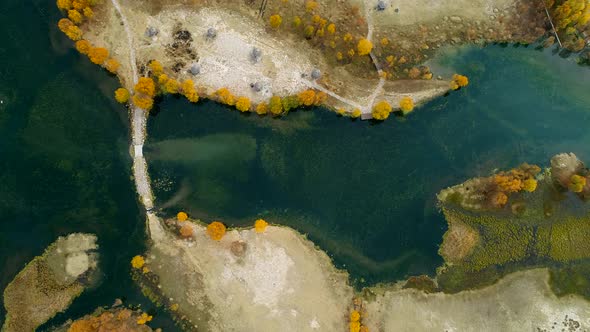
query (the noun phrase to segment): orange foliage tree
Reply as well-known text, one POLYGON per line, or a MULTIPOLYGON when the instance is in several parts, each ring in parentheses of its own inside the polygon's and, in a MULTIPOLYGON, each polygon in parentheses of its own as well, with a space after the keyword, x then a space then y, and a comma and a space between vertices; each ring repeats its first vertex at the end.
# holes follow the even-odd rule
POLYGON ((451 88, 454 90, 456 90, 460 88, 460 87, 464 87, 468 85, 469 83, 469 81, 467 77, 462 75, 456 74, 454 74, 451 83, 451 88))
POLYGON ((87 55, 92 47, 90 43, 86 40, 80 40, 75 43, 75 46, 78 52, 82 54, 87 55))
POLYGON ((187 220, 188 218, 188 214, 182 211, 181 211, 177 213, 177 219, 179 222, 183 222, 187 220))
POLYGON ((112 58, 109 58, 104 64, 104 68, 111 73, 116 74, 117 71, 120 66, 120 64, 116 59, 112 58))
POLYGON ((91 48, 88 53, 89 58, 92 63, 102 65, 107 59, 109 55, 109 51, 105 48, 99 47, 94 47, 96 48, 91 48))
POLYGON ((222 223, 218 221, 214 221, 207 226, 207 230, 206 231, 210 238, 216 241, 220 241, 222 239, 226 232, 226 227, 222 223))
POLYGON ((301 92, 298 94, 298 98, 300 103, 306 106, 310 106, 314 104, 315 100, 316 94, 314 90, 309 89, 301 92))
POLYGON ((259 233, 263 233, 268 225, 268 224, 265 220, 261 219, 259 219, 255 221, 254 227, 256 232, 259 233))

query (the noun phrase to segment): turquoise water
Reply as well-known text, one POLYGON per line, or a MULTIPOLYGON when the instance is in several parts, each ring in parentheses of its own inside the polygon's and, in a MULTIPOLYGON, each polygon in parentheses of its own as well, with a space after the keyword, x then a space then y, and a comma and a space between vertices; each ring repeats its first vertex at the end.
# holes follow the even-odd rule
MULTIPOLYGON (((296 112, 281 120, 239 114, 209 101, 194 106, 180 99, 165 98, 159 106, 160 112, 150 119, 147 152, 159 207, 171 214, 182 208, 207 222, 217 218, 230 225, 250 225, 258 215, 273 223, 289 225, 305 233, 333 257, 338 266, 347 268, 358 285, 398 279, 410 274, 432 273, 441 262, 436 252, 446 225, 435 205, 434 195, 442 188, 462 181, 467 177, 489 174, 494 168, 509 168, 523 161, 545 163, 554 152, 571 151, 590 161, 588 133, 590 71, 547 52, 508 46, 464 51, 444 57, 440 62, 470 76, 470 87, 433 101, 405 119, 396 118, 381 124, 343 119, 322 110, 296 112)), ((91 232, 99 235, 102 281, 77 299, 66 313, 57 316, 48 326, 90 312, 98 306, 109 305, 117 298, 125 298, 127 303, 153 309, 129 278, 129 259, 145 249, 144 217, 138 205, 129 170, 127 112, 113 101, 112 92, 118 85, 116 79, 78 55, 54 26, 59 17, 53 2, 5 0, 0 6, 0 29, 4 37, 0 53, 0 234, 0 289, 4 289, 22 267, 59 236, 74 232, 91 232)), ((152 325, 172 330, 169 317, 160 311, 152 325)), ((0 323, 5 313, 0 309, 0 323)))
POLYGON ((550 157, 559 152, 570 151, 587 160, 590 156, 588 129, 590 97, 586 90, 590 83, 590 71, 568 59, 561 59, 548 51, 536 51, 532 48, 491 46, 484 49, 468 48, 443 55, 433 67, 450 67, 469 76, 471 83, 469 87, 429 103, 406 118, 395 118, 383 123, 353 121, 319 109, 293 113, 284 119, 259 118, 255 115, 244 115, 208 101, 193 107, 181 99, 167 98, 161 103, 159 113, 149 121, 149 140, 146 151, 158 204, 163 211, 172 215, 182 209, 207 222, 218 219, 231 226, 248 226, 259 216, 273 223, 288 225, 302 232, 333 257, 338 266, 346 268, 357 285, 397 279, 416 274, 433 274, 442 261, 437 251, 447 224, 436 208, 435 195, 440 189, 462 182, 469 177, 489 174, 496 168, 510 168, 524 162, 547 165, 550 157))

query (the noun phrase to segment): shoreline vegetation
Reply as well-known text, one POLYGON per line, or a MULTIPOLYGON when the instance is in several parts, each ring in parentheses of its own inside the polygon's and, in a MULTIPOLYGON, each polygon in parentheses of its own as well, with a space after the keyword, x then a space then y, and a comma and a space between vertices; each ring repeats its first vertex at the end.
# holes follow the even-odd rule
MULTIPOLYGON (((384 120, 394 111, 403 116, 428 100, 468 85, 468 78, 457 74, 445 80, 440 76, 436 78, 427 66, 421 65, 441 47, 469 43, 512 42, 530 44, 546 37, 545 46, 552 44, 551 31, 545 31, 546 17, 543 3, 503 0, 499 3, 489 4, 484 0, 434 9, 425 4, 403 2, 394 6, 386 1, 375 4, 369 1, 351 1, 336 5, 330 1, 320 4, 315 1, 264 1, 261 7, 256 1, 248 5, 237 1, 189 5, 182 3, 163 5, 155 1, 136 7, 134 1, 120 5, 116 1, 76 0, 58 0, 58 7, 68 16, 59 22, 59 28, 77 44, 75 49, 120 78, 123 87, 115 92, 116 101, 130 103, 147 111, 153 108, 159 95, 182 95, 194 104, 201 98, 207 98, 235 108, 240 111, 280 117, 294 109, 322 105, 345 117, 384 120), (112 38, 121 33, 121 20, 128 40, 112 38), (416 17, 418 9, 427 11, 416 17)), ((548 4, 555 16, 567 48, 585 56, 584 47, 588 9, 578 0, 569 0, 562 4, 548 4)))
MULTIPOLYGON (((544 36, 547 47, 551 41, 543 8, 547 6, 558 22, 558 34, 566 34, 564 45, 584 56, 590 7, 580 0, 532 4, 526 1, 501 0, 500 9, 484 0, 466 1, 440 9, 418 10, 428 2, 402 1, 399 7, 350 0, 340 7, 333 0, 321 5, 315 1, 269 1, 259 9, 237 1, 213 2, 207 7, 197 7, 201 3, 164 5, 159 2, 127 1, 122 8, 116 1, 58 0, 57 5, 67 17, 59 21, 58 28, 74 41, 78 51, 119 78, 123 87, 115 92, 116 99, 132 108, 135 184, 146 210, 151 247, 146 255, 131 258, 132 275, 147 296, 170 311, 185 330, 224 331, 238 326, 288 331, 345 330, 356 332, 428 329, 426 321, 418 316, 426 298, 432 311, 439 313, 443 326, 451 303, 456 312, 487 308, 497 303, 487 303, 491 293, 502 298, 505 308, 494 320, 500 330, 517 330, 523 326, 548 330, 557 323, 590 329, 590 304, 576 296, 557 297, 547 290, 550 275, 554 292, 561 295, 579 291, 564 264, 557 269, 516 272, 491 286, 501 275, 527 267, 538 267, 548 261, 527 265, 532 249, 558 263, 573 262, 581 264, 590 254, 588 247, 563 241, 567 236, 589 236, 586 231, 575 232, 587 216, 584 204, 588 190, 588 171, 573 155, 563 155, 549 173, 526 167, 499 174, 485 181, 485 201, 466 195, 441 192, 439 198, 450 226, 440 250, 448 265, 439 270, 437 279, 420 276, 384 288, 374 287, 355 292, 349 284, 346 272, 336 270, 330 258, 302 235, 288 227, 269 226, 265 220, 256 220, 253 229, 228 229, 217 220, 205 226, 182 213, 164 222, 152 210, 152 197, 143 150, 146 116, 160 93, 181 94, 193 103, 204 97, 238 108, 241 112, 280 115, 300 106, 324 105, 345 116, 385 120, 396 108, 405 114, 424 101, 469 84, 468 78, 458 74, 447 80, 435 79, 428 68, 420 65, 439 47, 466 43, 509 42, 533 43, 544 36), (519 233, 514 227, 531 227, 517 217, 530 218, 546 216, 535 231, 519 233), (501 249, 496 258, 485 242, 495 236, 513 246, 501 249), (552 202, 547 206, 541 198, 529 207, 525 198, 538 192, 548 193, 552 202), (522 300, 533 294, 536 300, 522 311, 522 300), (508 225, 496 233, 496 227, 482 227, 494 217, 490 225, 508 225), (514 268, 501 272, 488 270, 503 265, 514 268), (573 217, 561 222, 554 219, 569 213, 573 217), (461 206, 454 217, 451 204, 461 206), (563 202, 571 202, 567 209, 561 209, 563 202)), ((484 328, 488 322, 468 316, 453 318, 457 327, 484 328)), ((135 323, 145 325, 152 317, 143 313, 135 323)), ((47 321, 48 316, 29 326, 47 321)))

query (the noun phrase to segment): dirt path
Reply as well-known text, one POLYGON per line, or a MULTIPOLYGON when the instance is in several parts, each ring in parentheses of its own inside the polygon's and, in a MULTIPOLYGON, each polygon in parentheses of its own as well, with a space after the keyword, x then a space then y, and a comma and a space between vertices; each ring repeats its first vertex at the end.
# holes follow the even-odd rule
MULTIPOLYGON (((153 195, 150 184, 148 174, 148 169, 147 162, 143 155, 143 146, 145 139, 147 116, 148 112, 133 105, 131 107, 132 143, 131 148, 133 152, 133 171, 137 193, 140 195, 142 203, 148 212, 148 217, 156 216, 151 211, 153 208, 153 195)), ((124 27, 129 47, 129 59, 133 76, 133 84, 137 83, 138 77, 134 42, 128 22, 117 0, 111 0, 120 17, 124 27)))

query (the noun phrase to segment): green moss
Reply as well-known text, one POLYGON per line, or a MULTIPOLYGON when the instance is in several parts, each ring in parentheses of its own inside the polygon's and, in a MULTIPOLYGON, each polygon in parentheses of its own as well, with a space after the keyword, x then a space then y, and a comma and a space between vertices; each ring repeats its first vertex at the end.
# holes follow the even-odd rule
POLYGON ((578 294, 583 296, 590 301, 590 262, 586 261, 586 262, 581 263, 558 268, 554 268, 550 270, 550 281, 549 281, 552 291, 558 296, 562 296, 570 294, 578 294))
POLYGON ((475 272, 471 270, 466 266, 460 265, 453 265, 440 270, 437 279, 440 290, 446 293, 456 293, 465 290, 479 288, 490 285, 500 279, 503 274, 494 266, 490 266, 485 269, 475 272))

